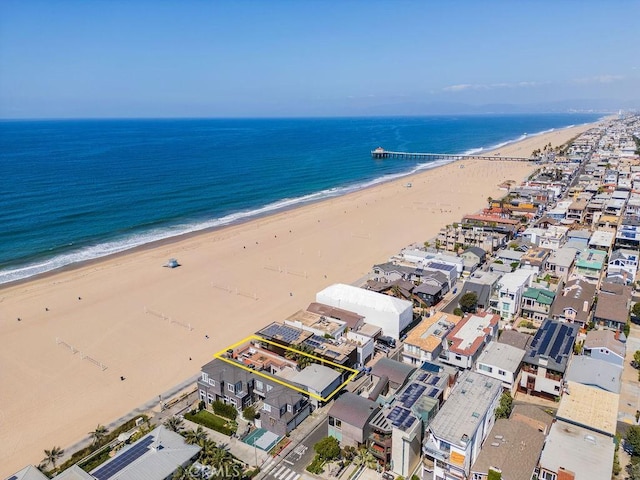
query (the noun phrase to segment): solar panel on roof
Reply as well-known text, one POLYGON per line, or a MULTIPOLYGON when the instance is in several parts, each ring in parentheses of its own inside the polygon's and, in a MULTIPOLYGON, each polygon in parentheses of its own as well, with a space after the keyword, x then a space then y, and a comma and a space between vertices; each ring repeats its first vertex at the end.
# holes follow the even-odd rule
POLYGON ((408 428, 412 426, 416 419, 416 418, 410 415, 406 419, 403 423, 404 428, 408 428))
POLYGON ((408 386, 404 393, 400 396, 399 401, 407 408, 411 408, 420 397, 426 389, 426 386, 417 383, 413 383, 408 386))
POLYGON ((340 356, 340 353, 332 350, 326 350, 325 353, 332 356, 336 357, 340 356))
POLYGON ((431 385, 436 385, 440 379, 441 378, 437 376, 433 376, 433 377, 429 379, 428 383, 431 385))
POLYGON ((544 330, 541 335, 539 343, 537 346, 538 353, 544 353, 548 351, 549 345, 554 335, 557 325, 550 322, 547 322, 544 330))
POLYGON ((108 463, 104 465, 92 474, 97 480, 107 480, 112 477, 142 456, 149 450, 148 448, 154 441, 153 437, 150 436, 137 442, 130 448, 114 458, 108 463))
POLYGON ((559 352, 562 345, 563 339, 559 334, 555 339, 554 343, 549 354, 550 357, 555 359, 559 352))
POLYGON ((313 348, 319 348, 321 344, 319 342, 309 339, 307 339, 304 343, 312 347, 313 348))
POLYGON ((422 370, 430 372, 438 372, 440 371, 440 367, 434 364, 428 362, 424 362, 420 368, 422 370))
POLYGON ((426 373, 421 373, 417 376, 416 380, 419 381, 423 381, 430 375, 426 373))
POLYGON ((439 390, 435 388, 433 388, 428 392, 428 396, 432 398, 435 398, 439 392, 439 390))
POLYGON ((13 476, 7 479, 8 480, 16 480, 19 478, 15 475, 13 475, 13 476))

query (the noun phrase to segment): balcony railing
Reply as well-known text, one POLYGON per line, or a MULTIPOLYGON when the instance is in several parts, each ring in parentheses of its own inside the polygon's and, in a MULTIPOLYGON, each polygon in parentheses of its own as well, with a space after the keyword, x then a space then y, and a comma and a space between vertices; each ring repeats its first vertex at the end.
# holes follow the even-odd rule
POLYGON ((392 442, 392 438, 391 435, 380 434, 374 433, 369 434, 369 439, 373 442, 378 445, 381 445, 386 447, 390 446, 392 442))

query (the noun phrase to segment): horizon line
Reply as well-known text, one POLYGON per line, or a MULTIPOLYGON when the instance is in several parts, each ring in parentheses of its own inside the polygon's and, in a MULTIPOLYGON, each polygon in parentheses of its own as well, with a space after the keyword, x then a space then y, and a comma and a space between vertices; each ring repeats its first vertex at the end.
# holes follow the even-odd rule
POLYGON ((338 114, 330 115, 293 115, 273 116, 269 115, 261 116, 137 116, 96 116, 60 117, 0 117, 0 122, 23 121, 71 121, 86 120, 93 121, 116 120, 272 120, 307 119, 358 118, 356 119, 371 118, 411 118, 434 117, 469 116, 485 116, 489 115, 504 116, 537 115, 545 115, 552 114, 563 115, 586 114, 616 114, 620 111, 630 113, 638 113, 637 109, 605 109, 599 110, 591 109, 582 111, 572 109, 572 111, 534 111, 512 112, 472 112, 448 113, 402 114, 342 115, 338 114))

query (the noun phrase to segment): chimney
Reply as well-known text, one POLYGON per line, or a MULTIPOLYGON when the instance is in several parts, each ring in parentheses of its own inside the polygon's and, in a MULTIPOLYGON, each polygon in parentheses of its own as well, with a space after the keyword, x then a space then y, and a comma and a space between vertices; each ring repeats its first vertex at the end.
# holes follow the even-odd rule
POLYGON ((563 467, 559 467, 558 473, 557 480, 575 480, 575 473, 571 471, 567 470, 566 471, 563 467))

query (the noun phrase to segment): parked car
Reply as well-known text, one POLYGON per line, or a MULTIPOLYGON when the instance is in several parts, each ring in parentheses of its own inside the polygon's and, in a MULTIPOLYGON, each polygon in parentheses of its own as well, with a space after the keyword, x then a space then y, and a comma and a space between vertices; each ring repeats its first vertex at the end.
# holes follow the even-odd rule
POLYGON ((634 451, 633 450, 633 446, 630 444, 625 440, 623 440, 623 449, 627 454, 632 455, 633 455, 634 451))
POLYGON ((640 369, 640 364, 634 360, 631 361, 631 366, 636 369, 640 369))
POLYGON ((395 478, 395 476, 390 472, 383 472, 382 477, 385 480, 394 480, 395 478))

